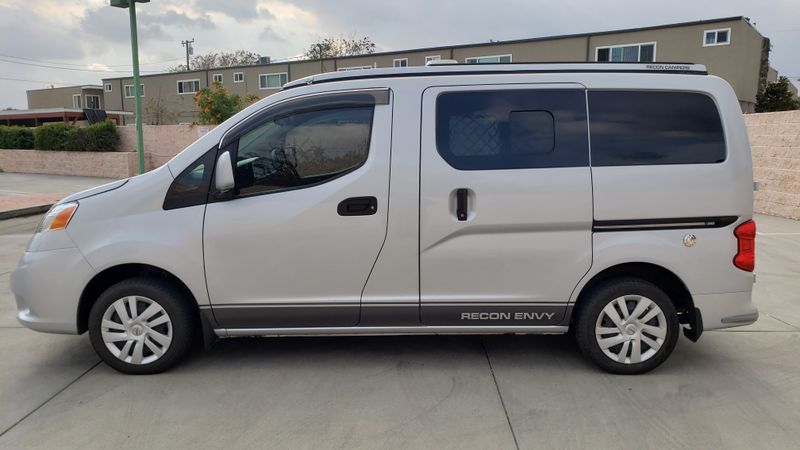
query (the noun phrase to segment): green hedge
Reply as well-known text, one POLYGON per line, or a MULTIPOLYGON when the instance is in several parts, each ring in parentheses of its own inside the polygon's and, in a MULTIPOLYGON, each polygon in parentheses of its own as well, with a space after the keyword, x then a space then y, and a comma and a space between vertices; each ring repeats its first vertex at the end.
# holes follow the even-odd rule
POLYGON ((69 125, 65 123, 56 123, 44 125, 36 129, 34 133, 34 148, 42 150, 88 151, 92 152, 115 151, 120 139, 119 133, 113 121, 109 120, 86 127, 78 127, 69 125))
POLYGON ((34 148, 41 150, 65 150, 69 138, 70 132, 74 127, 66 123, 59 122, 50 124, 43 125, 35 129, 34 136, 34 148))
POLYGON ((33 129, 19 126, 0 126, 0 148, 5 149, 32 149, 34 146, 34 136, 33 129))

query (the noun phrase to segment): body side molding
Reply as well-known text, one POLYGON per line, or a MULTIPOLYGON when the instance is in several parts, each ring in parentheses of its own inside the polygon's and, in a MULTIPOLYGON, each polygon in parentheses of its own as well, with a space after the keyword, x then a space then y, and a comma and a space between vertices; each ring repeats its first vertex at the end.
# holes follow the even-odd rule
POLYGON ((712 217, 667 218, 645 219, 619 220, 610 220, 594 221, 592 229, 595 232, 600 232, 654 230, 664 230, 698 228, 721 228, 732 224, 738 220, 738 216, 716 216, 712 217))

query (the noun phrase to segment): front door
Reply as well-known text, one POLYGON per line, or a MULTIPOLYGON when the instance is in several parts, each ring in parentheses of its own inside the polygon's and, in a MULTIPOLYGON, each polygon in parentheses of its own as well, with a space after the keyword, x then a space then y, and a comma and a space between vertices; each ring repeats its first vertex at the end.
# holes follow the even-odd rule
POLYGON ((556 84, 550 85, 456 86, 430 88, 423 94, 420 205, 420 272, 421 318, 426 326, 536 326, 560 324, 565 316, 566 305, 573 289, 590 267, 591 257, 592 198, 585 96, 585 91, 581 85, 556 84))
POLYGON ((243 130, 235 139, 227 138, 222 151, 230 151, 235 170, 236 187, 231 198, 208 203, 204 228, 204 250, 207 284, 214 316, 222 328, 265 328, 351 326, 358 323, 361 294, 385 236, 387 222, 391 109, 388 90, 322 95, 274 106, 237 128, 243 130))

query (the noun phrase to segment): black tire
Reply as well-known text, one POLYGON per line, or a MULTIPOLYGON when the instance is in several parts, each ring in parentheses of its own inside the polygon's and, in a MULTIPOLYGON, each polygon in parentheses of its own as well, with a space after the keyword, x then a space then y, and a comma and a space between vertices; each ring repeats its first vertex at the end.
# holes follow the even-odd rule
MULTIPOLYGON (((654 369, 664 362, 672 352, 677 342, 680 326, 675 308, 669 297, 656 285, 638 278, 616 278, 605 282, 595 288, 579 304, 574 326, 577 343, 582 353, 598 366, 611 373, 632 375, 645 373, 654 369), (665 323, 666 333, 660 347, 645 360, 638 362, 618 362, 605 353, 601 347, 596 336, 596 327, 604 308, 616 299, 624 296, 640 296, 650 300, 662 310, 665 323)), ((632 361, 632 343, 626 344, 624 342, 609 348, 610 353, 629 354, 632 361)), ((614 327, 607 317, 603 319, 602 326, 614 327)), ((644 324, 659 324, 660 318, 653 318, 644 324)), ((645 343, 639 343, 640 349, 652 349, 645 343)), ((621 330, 619 335, 625 337, 626 333, 621 330)), ((620 319, 622 314, 620 309, 614 309, 620 312, 620 319)), ((613 333, 609 335, 600 335, 615 337, 613 333)), ((654 336, 647 335, 651 340, 654 336)), ((635 305, 632 300, 631 305, 635 305)))
MULTIPOLYGON (((196 310, 191 306, 195 302, 186 296, 181 290, 168 282, 157 278, 145 277, 138 277, 125 280, 113 285, 100 295, 90 311, 88 326, 90 340, 96 352, 105 363, 118 371, 128 374, 153 374, 162 372, 174 366, 188 353, 192 346, 198 331, 196 310), (171 325, 171 340, 161 356, 149 363, 135 364, 120 359, 112 353, 103 339, 101 328, 106 310, 116 301, 131 296, 143 297, 159 305, 165 311, 171 325)), ((146 345, 142 344, 144 351, 154 354, 146 345)), ((119 347, 124 344, 113 344, 119 347)), ((141 313, 141 306, 137 304, 141 313)))

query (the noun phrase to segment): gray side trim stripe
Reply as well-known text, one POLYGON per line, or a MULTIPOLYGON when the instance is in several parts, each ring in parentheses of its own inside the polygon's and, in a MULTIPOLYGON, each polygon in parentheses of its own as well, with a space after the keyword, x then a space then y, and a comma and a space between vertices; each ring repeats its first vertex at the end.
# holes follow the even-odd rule
POLYGON ((512 333, 535 334, 565 334, 569 328, 565 326, 474 326, 470 327, 458 326, 399 326, 379 327, 339 327, 299 328, 283 328, 215 329, 214 332, 221 337, 248 336, 282 336, 303 335, 307 336, 332 335, 359 335, 414 334, 499 334, 512 333))
POLYGON ((664 230, 694 228, 721 228, 729 225, 738 220, 738 216, 716 216, 712 217, 672 218, 639 219, 625 220, 612 220, 594 221, 593 226, 593 232, 631 231, 644 230, 664 230))

